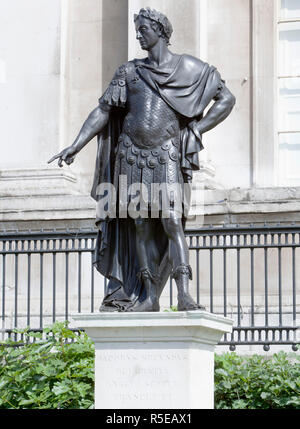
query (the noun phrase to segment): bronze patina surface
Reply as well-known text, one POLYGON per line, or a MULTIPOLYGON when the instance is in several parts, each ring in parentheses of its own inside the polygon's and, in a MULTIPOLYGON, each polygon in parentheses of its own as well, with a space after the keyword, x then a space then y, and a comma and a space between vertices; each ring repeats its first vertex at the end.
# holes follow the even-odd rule
POLYGON ((159 12, 146 8, 134 16, 136 35, 141 47, 148 55, 144 59, 128 61, 117 69, 108 87, 100 99, 97 107, 90 113, 73 144, 52 158, 49 162, 58 159, 58 166, 72 163, 77 153, 94 137, 98 136, 98 148, 93 186, 91 194, 98 204, 96 223, 98 230, 97 243, 94 256, 94 264, 101 274, 109 279, 107 292, 99 311, 159 311, 159 297, 170 274, 175 279, 178 292, 178 310, 195 310, 204 308, 193 300, 188 290, 189 280, 193 277, 189 261, 189 253, 184 233, 186 215, 182 194, 175 191, 191 184, 193 171, 199 170, 198 152, 203 149, 202 135, 217 125, 229 115, 235 103, 235 98, 226 86, 216 68, 192 56, 173 54, 168 47, 173 28, 167 17, 159 12), (117 208, 108 214, 102 207, 104 198, 103 191, 105 183, 114 187, 114 198, 117 208), (131 217, 126 211, 136 197, 128 191, 134 184, 140 198, 131 217), (164 185, 165 192, 157 193, 154 185, 164 185), (125 214, 117 203, 125 197, 125 214), (206 113, 203 112, 213 100, 212 105, 206 113), (124 179, 121 187, 119 177, 124 179))

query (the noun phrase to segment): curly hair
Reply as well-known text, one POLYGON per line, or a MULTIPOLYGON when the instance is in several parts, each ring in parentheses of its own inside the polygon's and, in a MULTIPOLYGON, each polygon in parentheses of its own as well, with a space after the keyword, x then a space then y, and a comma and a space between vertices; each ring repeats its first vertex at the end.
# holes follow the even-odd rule
MULTIPOLYGON (((143 16, 143 17, 148 19, 154 23, 158 26, 161 32, 162 36, 166 41, 168 46, 170 44, 169 41, 173 31, 173 28, 170 22, 167 17, 163 14, 159 12, 154 9, 149 9, 151 8, 148 7, 140 9, 139 13, 134 15, 134 21, 135 23, 139 16, 143 16)), ((156 29, 156 27, 152 26, 153 29, 156 29)))

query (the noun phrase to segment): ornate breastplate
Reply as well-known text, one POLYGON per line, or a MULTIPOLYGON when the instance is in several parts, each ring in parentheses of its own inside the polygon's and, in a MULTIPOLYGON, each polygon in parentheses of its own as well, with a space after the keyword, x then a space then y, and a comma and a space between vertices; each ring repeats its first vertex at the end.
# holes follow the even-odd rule
POLYGON ((179 136, 179 119, 177 113, 163 100, 159 94, 148 86, 136 72, 130 74, 127 78, 128 95, 127 99, 128 113, 125 119, 123 127, 123 132, 128 135, 137 146, 145 148, 153 148, 161 145, 167 140, 179 136))

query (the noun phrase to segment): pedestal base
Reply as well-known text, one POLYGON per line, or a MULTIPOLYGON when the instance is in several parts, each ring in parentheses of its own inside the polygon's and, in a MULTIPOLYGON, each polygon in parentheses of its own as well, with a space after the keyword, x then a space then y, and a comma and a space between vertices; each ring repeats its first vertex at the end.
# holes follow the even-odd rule
POLYGON ((225 332, 231 332, 232 320, 202 311, 189 311, 191 312, 123 313, 79 314, 73 316, 74 326, 85 330, 95 343, 95 409, 211 409, 214 405, 214 348, 225 332))

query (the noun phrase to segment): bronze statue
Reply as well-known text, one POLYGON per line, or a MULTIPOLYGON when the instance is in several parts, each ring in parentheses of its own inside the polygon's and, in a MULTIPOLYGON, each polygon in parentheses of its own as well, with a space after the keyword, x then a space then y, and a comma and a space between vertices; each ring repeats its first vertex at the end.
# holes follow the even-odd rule
POLYGON ((58 158, 58 165, 71 164, 76 154, 94 137, 98 135, 98 148, 92 196, 102 208, 97 211, 96 224, 98 228, 97 243, 94 256, 94 264, 101 273, 109 279, 107 292, 99 311, 159 311, 159 298, 168 278, 171 274, 176 282, 178 293, 178 310, 195 310, 204 308, 193 300, 188 291, 188 285, 193 273, 189 264, 189 252, 184 233, 186 216, 178 207, 173 193, 169 191, 169 186, 175 184, 191 184, 192 172, 199 169, 198 152, 203 149, 201 135, 213 128, 227 117, 235 104, 235 98, 227 88, 216 68, 189 55, 176 55, 167 48, 173 30, 168 18, 159 12, 146 8, 134 16, 136 35, 142 49, 148 52, 148 56, 141 60, 136 59, 127 62, 119 67, 106 91, 99 100, 99 105, 90 113, 73 144, 52 158, 49 163, 58 158), (126 211, 134 195, 126 195, 125 203, 115 208, 113 216, 103 211, 103 184, 111 184, 116 191, 116 200, 122 200, 131 185, 140 184, 146 192, 146 201, 138 216, 128 216, 126 211), (154 205, 154 184, 166 184, 167 193, 159 194, 154 205), (119 180, 121 176, 127 180, 122 188, 119 180), (213 104, 204 116, 204 111, 213 99, 213 104), (155 203, 157 216, 151 216, 155 203), (168 204, 164 204, 164 198, 168 198, 168 204))

